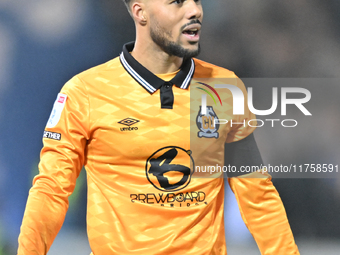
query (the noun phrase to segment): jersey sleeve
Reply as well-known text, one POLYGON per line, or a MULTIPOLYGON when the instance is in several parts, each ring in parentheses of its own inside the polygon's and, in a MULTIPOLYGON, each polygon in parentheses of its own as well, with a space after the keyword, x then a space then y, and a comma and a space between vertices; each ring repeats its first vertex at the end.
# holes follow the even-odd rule
MULTIPOLYGON (((232 173, 228 173, 228 180, 230 187, 234 194, 243 220, 250 232, 253 236, 260 250, 261 254, 272 255, 300 255, 299 251, 294 239, 282 201, 276 189, 271 181, 271 176, 263 170, 258 172, 246 173, 238 172, 232 173)), ((237 78, 237 87, 242 90, 244 97, 244 115, 233 115, 233 123, 237 123, 237 125, 233 125, 231 130, 228 134, 225 147, 225 157, 226 163, 235 166, 238 170, 242 167, 249 166, 262 166, 263 164, 260 153, 257 146, 252 133, 256 129, 257 124, 255 115, 249 110, 247 102, 247 91, 242 81, 237 78)))
POLYGON ((245 174, 245 173, 239 170, 243 169, 250 169, 254 166, 259 168, 264 165, 260 152, 257 145, 253 134, 252 133, 245 138, 239 141, 225 144, 225 152, 224 157, 225 161, 225 165, 230 165, 236 168, 238 171, 231 171, 227 172, 227 177, 236 177, 245 174))
MULTIPOLYGON (((242 92, 244 101, 244 114, 240 115, 233 115, 232 120, 232 126, 230 131, 227 136, 226 143, 229 143, 239 141, 243 139, 249 135, 255 130, 257 125, 256 120, 256 116, 249 110, 248 105, 248 97, 246 88, 242 80, 235 75, 236 85, 242 92)), ((235 99, 237 97, 234 97, 234 101, 235 99)))
POLYGON ((292 233, 282 201, 278 193, 271 180, 271 176, 265 172, 255 172, 236 177, 228 178, 228 181, 237 201, 242 218, 245 224, 254 238, 260 250, 261 254, 276 255, 298 255, 300 254, 292 233))
POLYGON ((59 94, 55 102, 43 136, 43 148, 40 155, 39 174, 34 178, 32 188, 30 189, 19 237, 18 255, 42 254, 46 254, 63 223, 68 207, 68 197, 73 192, 77 178, 82 168, 85 158, 85 147, 89 137, 88 133, 89 121, 89 104, 86 89, 79 78, 74 77, 65 85, 59 94))

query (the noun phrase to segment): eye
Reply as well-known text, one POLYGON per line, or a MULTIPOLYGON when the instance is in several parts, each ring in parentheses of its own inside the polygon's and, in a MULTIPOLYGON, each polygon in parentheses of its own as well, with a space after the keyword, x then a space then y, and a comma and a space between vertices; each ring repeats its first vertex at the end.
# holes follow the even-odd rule
POLYGON ((170 3, 180 4, 185 1, 183 0, 176 0, 170 3))

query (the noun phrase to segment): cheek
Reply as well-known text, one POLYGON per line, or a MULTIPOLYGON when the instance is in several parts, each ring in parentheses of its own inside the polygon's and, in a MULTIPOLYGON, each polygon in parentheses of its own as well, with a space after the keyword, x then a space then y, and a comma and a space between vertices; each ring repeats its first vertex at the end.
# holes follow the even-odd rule
POLYGON ((164 25, 165 24, 160 24, 155 22, 151 22, 150 27, 150 31, 152 31, 152 32, 168 39, 170 39, 172 38, 172 34, 171 30, 167 29, 169 28, 164 25))
POLYGON ((151 19, 150 25, 150 29, 155 32, 159 34, 165 35, 168 39, 172 39, 176 34, 176 33, 169 24, 163 22, 161 23, 155 20, 153 22, 151 19))
POLYGON ((181 34, 181 17, 180 19, 178 13, 173 13, 168 11, 164 11, 162 8, 158 8, 160 9, 154 10, 150 16, 150 26, 152 30, 164 35, 169 39, 174 40, 179 40, 179 38, 181 34))

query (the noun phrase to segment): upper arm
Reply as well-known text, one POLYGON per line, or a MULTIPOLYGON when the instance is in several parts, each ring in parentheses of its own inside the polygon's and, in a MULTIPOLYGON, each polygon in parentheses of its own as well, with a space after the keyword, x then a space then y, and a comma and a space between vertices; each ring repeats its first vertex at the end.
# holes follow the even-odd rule
MULTIPOLYGON (((235 166, 237 170, 240 170, 241 166, 244 167, 259 166, 263 165, 263 163, 260 152, 256 143, 253 133, 252 133, 243 139, 235 142, 225 144, 225 165, 235 166)), ((229 171, 227 175, 230 177, 236 177, 247 173, 238 171, 233 172, 229 171)))
POLYGON ((56 100, 44 132, 43 142, 44 146, 41 152, 41 157, 39 165, 39 175, 35 177, 34 184, 39 184, 39 182, 44 182, 44 187, 54 193, 66 197, 71 194, 74 188, 76 180, 85 161, 85 149, 86 143, 89 137, 88 130, 89 125, 88 121, 89 117, 89 105, 85 88, 78 78, 75 77, 65 84, 56 100))

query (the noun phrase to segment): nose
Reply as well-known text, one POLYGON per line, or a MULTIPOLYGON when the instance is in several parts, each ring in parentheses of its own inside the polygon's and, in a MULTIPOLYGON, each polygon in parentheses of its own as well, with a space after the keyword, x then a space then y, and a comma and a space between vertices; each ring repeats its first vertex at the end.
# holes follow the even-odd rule
POLYGON ((203 9, 201 3, 201 1, 191 0, 189 0, 187 6, 187 15, 188 19, 198 19, 202 17, 203 15, 203 9))

